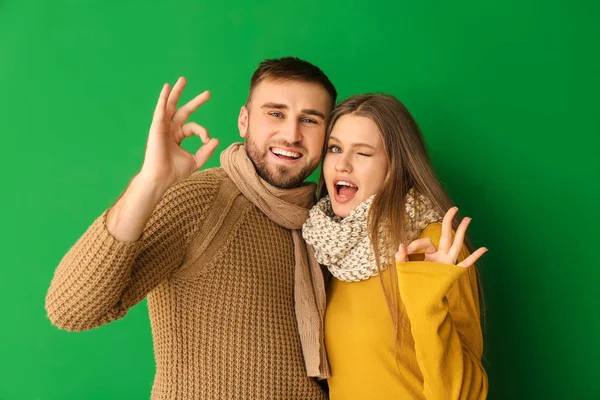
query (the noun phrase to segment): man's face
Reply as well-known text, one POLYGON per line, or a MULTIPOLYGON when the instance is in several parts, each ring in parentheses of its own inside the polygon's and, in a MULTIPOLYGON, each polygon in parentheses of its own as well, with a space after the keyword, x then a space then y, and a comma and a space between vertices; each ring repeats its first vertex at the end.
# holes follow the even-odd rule
POLYGON ((330 112, 330 98, 328 92, 320 84, 292 81, 281 82, 264 80, 255 87, 248 107, 242 107, 238 121, 239 133, 245 140, 245 148, 260 177, 272 185, 281 188, 291 188, 299 186, 317 167, 322 153, 327 119, 330 112))

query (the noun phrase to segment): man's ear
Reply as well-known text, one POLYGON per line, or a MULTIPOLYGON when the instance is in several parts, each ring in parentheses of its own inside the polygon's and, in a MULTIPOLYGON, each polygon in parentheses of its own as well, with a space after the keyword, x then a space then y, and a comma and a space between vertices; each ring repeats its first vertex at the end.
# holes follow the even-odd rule
POLYGON ((241 107, 240 112, 238 119, 238 127, 240 135, 242 138, 246 138, 248 130, 248 110, 246 106, 245 105, 241 107))

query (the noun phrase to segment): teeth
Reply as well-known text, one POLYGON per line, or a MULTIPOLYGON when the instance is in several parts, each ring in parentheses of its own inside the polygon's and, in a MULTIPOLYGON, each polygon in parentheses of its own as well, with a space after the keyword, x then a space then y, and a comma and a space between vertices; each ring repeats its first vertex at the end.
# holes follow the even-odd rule
POLYGON ((298 158, 302 155, 301 154, 293 152, 286 151, 281 149, 273 148, 272 151, 275 154, 281 155, 294 158, 298 158))
POLYGON ((338 181, 336 185, 340 185, 352 187, 358 187, 346 181, 338 181))

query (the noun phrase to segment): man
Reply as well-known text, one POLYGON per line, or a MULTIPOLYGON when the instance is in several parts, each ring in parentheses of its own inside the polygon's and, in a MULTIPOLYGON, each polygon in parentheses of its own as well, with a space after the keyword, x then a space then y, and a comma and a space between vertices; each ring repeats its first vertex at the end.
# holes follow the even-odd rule
POLYGON ((337 96, 335 88, 318 67, 293 57, 263 61, 252 77, 248 99, 239 116, 238 127, 245 144, 234 144, 221 154, 222 167, 198 172, 219 144, 202 126, 185 120, 210 97, 206 91, 178 109, 176 105, 186 83, 181 77, 171 90, 168 84, 163 87, 152 121, 143 166, 113 207, 103 213, 65 256, 56 270, 45 304, 50 319, 58 327, 73 331, 90 329, 123 317, 129 309, 147 296, 157 365, 152 399, 264 399, 285 398, 322 399, 328 397, 314 378, 325 378, 329 375, 323 344, 324 283, 318 264, 307 250, 299 232, 314 198, 314 186, 301 183, 317 167, 322 153, 326 123, 337 96), (193 155, 179 147, 183 138, 198 134, 204 145, 193 155))

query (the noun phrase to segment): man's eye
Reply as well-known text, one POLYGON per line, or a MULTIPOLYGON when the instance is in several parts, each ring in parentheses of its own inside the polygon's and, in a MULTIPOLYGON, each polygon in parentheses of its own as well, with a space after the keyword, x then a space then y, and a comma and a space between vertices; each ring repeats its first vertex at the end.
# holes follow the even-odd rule
POLYGON ((313 119, 309 118, 305 118, 300 121, 311 124, 317 124, 317 121, 313 119))
POLYGON ((341 152, 341 148, 335 145, 332 145, 328 147, 328 151, 334 153, 339 153, 341 152))
POLYGON ((278 112, 271 112, 270 115, 275 117, 278 118, 282 118, 283 116, 283 114, 278 112))

